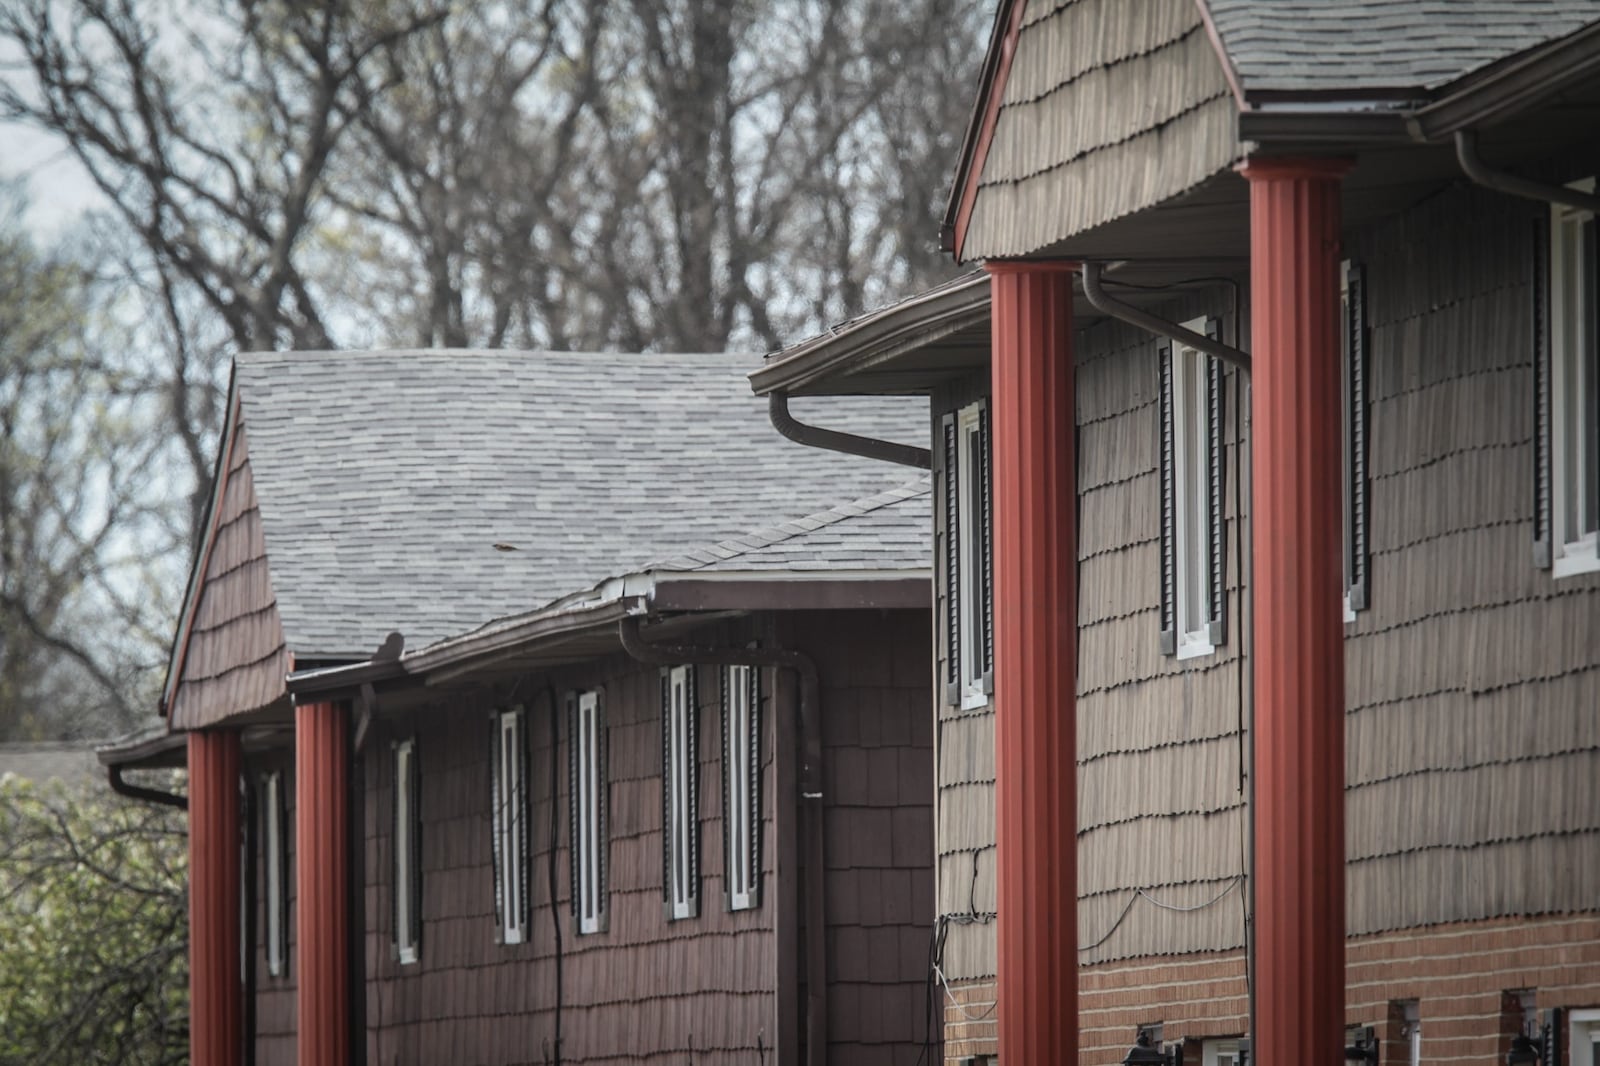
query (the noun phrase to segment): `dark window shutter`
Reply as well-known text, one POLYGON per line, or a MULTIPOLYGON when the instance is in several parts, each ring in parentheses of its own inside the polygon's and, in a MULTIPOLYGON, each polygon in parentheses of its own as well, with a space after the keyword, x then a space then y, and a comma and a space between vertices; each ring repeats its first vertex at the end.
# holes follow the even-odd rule
POLYGON ((1346 567, 1349 583, 1347 591, 1351 611, 1367 609, 1370 599, 1368 528, 1368 388, 1369 336, 1364 266, 1351 263, 1346 276, 1347 320, 1345 324, 1349 351, 1348 403, 1349 415, 1349 482, 1347 486, 1346 543, 1349 554, 1346 567))
POLYGON ((280 774, 276 797, 278 825, 279 871, 279 896, 281 912, 278 929, 280 955, 284 975, 289 974, 289 924, 292 916, 290 909, 290 887, 292 883, 290 868, 290 859, 293 852, 290 846, 290 822, 288 816, 287 788, 292 786, 292 781, 286 779, 286 775, 280 774))
POLYGON ((391 742, 391 793, 390 874, 394 881, 390 888, 390 928, 391 932, 390 949, 391 959, 397 960, 400 938, 400 930, 398 905, 401 871, 398 853, 400 817, 399 743, 391 742))
POLYGON ((580 846, 579 813, 580 798, 578 794, 579 696, 575 692, 567 695, 567 709, 568 733, 567 737, 568 763, 569 844, 568 849, 570 888, 570 904, 574 921, 580 921, 580 846))
POLYGON ((751 773, 746 783, 750 793, 750 813, 749 854, 740 858, 749 865, 753 907, 760 907, 762 876, 762 785, 763 777, 761 724, 763 719, 761 680, 761 670, 753 667, 748 671, 749 694, 748 707, 751 753, 751 773))
POLYGON ((660 688, 661 746, 660 750, 662 895, 664 916, 667 921, 673 920, 673 896, 674 842, 672 782, 672 714, 671 667, 662 667, 659 674, 660 688))
MULTIPOLYGON (((1600 235, 1595 218, 1591 217, 1582 227, 1582 247, 1585 290, 1585 303, 1582 312, 1587 318, 1585 333, 1587 347, 1581 357, 1586 360, 1586 383, 1590 394, 1579 408, 1587 413, 1583 416, 1584 450, 1591 459, 1600 458, 1600 395, 1600 235)), ((1600 503, 1600 462, 1591 461, 1588 465, 1589 486, 1581 486, 1580 491, 1590 492, 1595 502, 1600 503)), ((1600 556, 1600 537, 1596 537, 1596 554, 1600 556)), ((1590 523, 1595 523, 1595 517, 1591 512, 1590 523)))
POLYGON ((982 465, 978 473, 978 494, 980 509, 978 526, 981 539, 982 572, 980 586, 984 626, 982 646, 983 686, 986 693, 993 693, 993 660, 994 636, 993 613, 993 530, 991 422, 989 401, 985 399, 979 409, 979 428, 982 465))
POLYGON ((517 902, 519 921, 524 942, 532 938, 531 926, 532 914, 530 877, 531 873, 532 837, 531 783, 530 779, 531 749, 528 733, 528 716, 524 710, 517 713, 517 738, 520 745, 515 757, 519 760, 518 788, 515 799, 521 832, 518 841, 519 852, 517 857, 519 894, 517 902))
POLYGON ((959 706, 961 699, 960 618, 960 551, 958 455, 959 447, 959 432, 957 416, 952 413, 944 416, 941 422, 943 438, 943 467, 941 480, 943 492, 944 563, 946 687, 946 701, 959 706))
POLYGON ((720 717, 721 737, 722 809, 724 852, 724 911, 731 911, 734 872, 743 857, 735 853, 729 828, 735 788, 743 788, 743 783, 734 780, 732 766, 732 723, 733 704, 730 691, 734 675, 734 667, 724 666, 721 671, 720 717))
POLYGON ((1177 642, 1175 532, 1175 439, 1172 354, 1171 342, 1166 342, 1158 346, 1160 462, 1160 652, 1166 655, 1175 655, 1177 642))
POLYGON ((609 877, 609 827, 608 820, 609 786, 608 745, 605 694, 604 688, 596 690, 596 810, 598 931, 606 931, 609 927, 608 881, 609 877))
MULTIPOLYGON (((1208 564, 1210 593, 1208 639, 1213 646, 1221 646, 1227 641, 1227 583, 1226 442, 1225 437, 1226 417, 1224 368, 1220 360, 1207 356, 1207 429, 1208 433, 1207 464, 1209 525, 1208 564)), ((1208 318, 1205 330, 1208 337, 1220 341, 1220 319, 1208 318)))
POLYGON ((1552 540, 1551 405, 1550 372, 1551 349, 1549 315, 1549 212, 1541 212, 1533 225, 1532 266, 1530 273, 1532 339, 1532 356, 1534 372, 1534 437, 1533 444, 1534 478, 1533 554, 1535 567, 1545 569, 1551 568, 1553 556, 1552 540))
POLYGON ((687 862, 690 914, 697 917, 700 912, 700 827, 699 788, 700 782, 698 740, 700 720, 696 668, 689 666, 686 673, 686 710, 687 808, 688 819, 687 834, 687 862))
POLYGON ((1551 1008, 1541 1012, 1540 1025, 1541 1048, 1540 1053, 1540 1066, 1562 1066, 1564 1058, 1561 1052, 1561 1042, 1562 1032, 1565 1026, 1565 1010, 1561 1008, 1551 1008))
POLYGON ((412 891, 411 926, 412 941, 419 959, 422 952, 423 873, 422 868, 423 839, 422 832, 422 799, 420 795, 420 747, 413 741, 409 765, 412 829, 410 874, 412 891))
POLYGON ((505 895, 507 879, 505 875, 505 857, 503 853, 503 820, 507 813, 501 806, 501 784, 503 759, 502 744, 502 727, 499 712, 489 715, 491 739, 490 749, 491 771, 489 778, 491 801, 491 825, 492 841, 495 943, 502 943, 504 936, 505 895))

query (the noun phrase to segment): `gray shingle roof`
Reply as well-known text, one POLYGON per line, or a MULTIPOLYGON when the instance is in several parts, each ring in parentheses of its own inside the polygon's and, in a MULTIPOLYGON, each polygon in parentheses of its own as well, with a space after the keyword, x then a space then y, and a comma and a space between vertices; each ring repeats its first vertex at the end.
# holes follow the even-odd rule
MULTIPOLYGON (((256 353, 237 358, 236 378, 273 583, 288 645, 300 660, 366 658, 392 629, 401 631, 411 649, 541 605, 641 559, 667 558, 790 516, 805 516, 903 479, 904 472, 877 462, 802 447, 780 438, 767 422, 764 401, 751 396, 744 375, 760 363, 752 355, 616 354, 485 351, 385 351, 330 353, 256 353)), ((925 401, 831 398, 795 404, 796 416, 845 430, 921 444, 927 432, 925 401)))
POLYGON ((66 742, 24 742, 0 744, 0 777, 15 775, 20 778, 38 782, 58 780, 81 785, 99 777, 99 769, 92 745, 88 743, 66 742))
POLYGON ((1591 0, 1337 0, 1313 3, 1306 0, 1202 0, 1246 93, 1267 90, 1433 89, 1506 57, 1577 31, 1600 18, 1600 7, 1591 0))
POLYGON ((931 492, 929 478, 924 478, 809 515, 708 545, 651 565, 643 569, 707 572, 895 571, 928 569, 931 565, 931 492))

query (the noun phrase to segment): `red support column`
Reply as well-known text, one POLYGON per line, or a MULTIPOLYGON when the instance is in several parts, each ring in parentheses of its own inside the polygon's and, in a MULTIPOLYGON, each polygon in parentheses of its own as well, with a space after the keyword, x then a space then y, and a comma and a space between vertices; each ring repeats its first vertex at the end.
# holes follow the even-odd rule
POLYGON ((190 1060, 193 1066, 234 1066, 241 1061, 243 1033, 243 994, 240 948, 241 886, 240 739, 236 731, 192 732, 188 735, 190 900, 190 1060))
POLYGON ((1345 994, 1344 673, 1341 561, 1341 376, 1338 341, 1340 214, 1340 178, 1349 165, 1343 161, 1266 159, 1242 166, 1251 191, 1254 486, 1255 875, 1257 1000, 1255 1060, 1270 1066, 1298 1060, 1341 1062, 1345 994))
POLYGON ((994 486, 994 593, 998 889, 998 1025, 1001 1062, 1036 1065, 1078 1062, 1075 705, 1077 633, 1074 365, 1072 347, 1072 265, 1056 263, 992 264, 992 455, 994 486))
POLYGON ((299 1066, 349 1066, 349 1024, 347 789, 348 746, 347 719, 342 707, 331 702, 297 705, 295 713, 296 766, 295 857, 296 881, 297 941, 300 963, 297 994, 299 1066))

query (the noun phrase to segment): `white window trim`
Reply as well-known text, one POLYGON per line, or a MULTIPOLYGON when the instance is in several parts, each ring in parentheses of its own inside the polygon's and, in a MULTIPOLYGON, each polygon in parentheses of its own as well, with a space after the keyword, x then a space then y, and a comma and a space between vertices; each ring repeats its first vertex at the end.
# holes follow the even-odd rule
POLYGON ((1240 1037, 1221 1039, 1207 1039, 1202 1044, 1202 1066, 1239 1066, 1240 1037))
POLYGON ((286 973, 285 929, 287 906, 284 890, 284 866, 287 858, 284 846, 282 796, 283 781, 281 770, 265 774, 263 781, 263 836, 265 887, 264 891, 266 952, 268 973, 275 978, 286 973))
POLYGON ((527 885, 527 873, 522 864, 523 856, 521 844, 523 821, 527 816, 527 799, 523 760, 523 713, 521 708, 499 714, 499 765, 495 770, 496 830, 502 861, 501 923, 502 943, 521 944, 525 938, 523 923, 527 885))
POLYGON ((758 898, 759 870, 752 870, 751 858, 755 812, 751 805, 752 786, 759 782, 760 756, 751 728, 751 702, 752 668, 748 666, 730 666, 724 678, 729 720, 728 764, 725 768, 729 806, 725 819, 725 840, 728 853, 729 907, 734 911, 755 908, 758 898))
POLYGON ((577 759, 578 777, 576 795, 572 800, 577 806, 578 840, 573 842, 572 861, 578 864, 578 903, 579 933, 584 934, 600 933, 603 925, 604 903, 600 890, 599 849, 606 845, 599 838, 599 789, 604 786, 601 780, 604 770, 600 764, 598 748, 599 733, 598 694, 593 690, 580 693, 578 700, 577 735, 571 741, 578 746, 577 759))
POLYGON ((1600 1009, 1573 1009, 1568 1014, 1569 1027, 1568 1066, 1600 1066, 1600 1009), (1588 1049, 1588 1060, 1584 1060, 1580 1051, 1583 1047, 1588 1049))
MULTIPOLYGON (((1209 563, 1210 527, 1209 490, 1204 458, 1210 442, 1206 398, 1208 355, 1173 339, 1171 353, 1171 374, 1173 427, 1174 545, 1174 622, 1176 630, 1175 656, 1179 661, 1213 654, 1217 650, 1210 638, 1211 573, 1209 563), (1197 469, 1198 484, 1191 475, 1191 465, 1197 469), (1188 408, 1198 395, 1197 409, 1188 408), (1198 612, 1191 600, 1199 599, 1198 612), (1197 571, 1198 581, 1189 586, 1197 571)), ((1185 329, 1204 335, 1207 319, 1203 316, 1181 324, 1185 329)))
MULTIPOLYGON (((1592 319, 1585 311, 1584 293, 1592 293, 1596 280, 1584 277, 1578 241, 1583 223, 1594 217, 1592 212, 1553 203, 1550 210, 1550 260, 1548 273, 1550 292, 1550 516, 1552 576, 1556 578, 1600 571, 1600 514, 1589 514, 1578 536, 1570 539, 1566 511, 1571 493, 1594 478, 1595 472, 1586 468, 1581 446, 1573 457, 1568 446, 1569 426, 1566 397, 1571 390, 1595 387, 1584 379, 1583 353, 1592 319), (1574 370, 1580 375, 1574 382, 1574 370)), ((1588 193, 1596 191, 1594 177, 1571 183, 1568 187, 1588 193)))
POLYGON ((696 767, 691 765, 690 754, 692 747, 689 732, 696 724, 695 708, 690 706, 692 689, 689 666, 677 666, 668 671, 668 706, 662 710, 668 715, 668 752, 663 772, 668 774, 668 794, 670 801, 664 828, 670 837, 671 867, 668 885, 672 920, 692 918, 697 915, 697 891, 693 883, 692 850, 695 845, 695 827, 692 823, 691 791, 696 785, 696 767))
POLYGON ((1422 1056, 1423 1028, 1420 1021, 1420 1004, 1414 1000, 1403 1005, 1404 1031, 1407 1039, 1408 1057, 1408 1066, 1421 1066, 1422 1056))
POLYGON ((989 696, 985 689, 983 655, 985 621, 982 614, 981 529, 983 514, 979 480, 980 473, 969 460, 973 438, 981 433, 983 403, 979 401, 960 409, 957 415, 957 440, 956 455, 958 496, 957 507, 957 550, 959 561, 958 598, 960 677, 960 707, 965 711, 988 705, 989 696))
POLYGON ((1342 424, 1341 465, 1342 472, 1341 551, 1343 575, 1343 621, 1348 624, 1356 621, 1357 613, 1353 607, 1350 592, 1352 577, 1350 569, 1352 526, 1351 504, 1352 460, 1352 364, 1356 341, 1349 333, 1349 274, 1352 260, 1345 259, 1340 262, 1340 307, 1342 424))
POLYGON ((418 901, 414 898, 415 886, 412 882, 415 816, 414 806, 416 799, 411 790, 412 776, 412 761, 415 757, 415 739, 409 739, 396 744, 394 761, 396 800, 394 855, 395 935, 399 963, 403 965, 416 963, 419 957, 417 940, 412 935, 414 911, 418 901))

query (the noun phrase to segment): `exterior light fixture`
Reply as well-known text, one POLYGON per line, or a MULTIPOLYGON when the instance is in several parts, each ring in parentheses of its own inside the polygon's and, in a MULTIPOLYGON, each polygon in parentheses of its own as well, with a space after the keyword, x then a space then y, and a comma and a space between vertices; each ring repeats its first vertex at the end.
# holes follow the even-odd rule
POLYGON ((1344 1060, 1348 1063, 1364 1063, 1368 1066, 1377 1066, 1379 1059, 1379 1051, 1374 1027, 1362 1027, 1347 1031, 1347 1039, 1351 1041, 1344 1049, 1344 1060))
POLYGON ((1512 1039, 1506 1058, 1506 1066, 1537 1066, 1543 1060, 1543 1039, 1535 1037, 1531 1037, 1522 1032, 1512 1039))
POLYGON ((1182 1066, 1182 1056, 1181 1045, 1175 1045, 1169 1050, 1164 1050, 1157 1046, 1159 1037, 1154 1036, 1151 1027, 1142 1027, 1138 1030, 1136 1041, 1122 1061, 1123 1066, 1182 1066))

